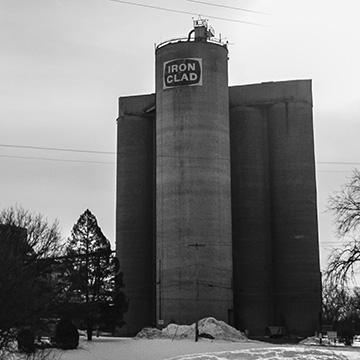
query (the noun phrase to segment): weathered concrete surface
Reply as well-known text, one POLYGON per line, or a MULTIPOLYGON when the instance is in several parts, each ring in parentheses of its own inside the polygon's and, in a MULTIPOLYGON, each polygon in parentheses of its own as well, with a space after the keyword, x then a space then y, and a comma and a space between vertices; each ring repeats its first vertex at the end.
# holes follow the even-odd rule
POLYGON ((311 84, 311 80, 302 80, 230 87, 230 108, 232 171, 232 209, 234 252, 234 306, 236 325, 241 328, 248 328, 254 334, 262 334, 265 330, 263 324, 283 326, 289 334, 308 335, 318 329, 321 295, 318 238, 314 147, 311 84))
POLYGON ((289 333, 295 333, 308 336, 310 329, 317 330, 321 305, 321 279, 319 263, 317 210, 314 151, 312 116, 312 106, 308 103, 294 101, 273 105, 269 110, 269 126, 271 177, 272 216, 274 267, 273 271, 274 283, 274 301, 275 321, 283 325, 289 333))
POLYGON ((220 45, 209 43, 184 42, 176 44, 169 44, 157 50, 156 57, 156 144, 157 152, 156 195, 157 243, 157 267, 159 284, 157 291, 157 317, 164 320, 166 325, 172 321, 184 324, 192 323, 198 319, 209 316, 228 321, 228 310, 232 308, 232 260, 229 124, 227 69, 227 49, 220 45), (176 88, 164 89, 163 65, 166 61, 185 58, 202 59, 202 84, 198 86, 181 86, 176 88))
POLYGON ((264 334, 265 328, 272 323, 272 267, 270 193, 269 162, 269 151, 267 113, 261 107, 237 106, 230 109, 231 129, 231 160, 232 204, 233 252, 234 274, 234 307, 235 323, 243 329, 251 330, 251 335, 264 334))
POLYGON ((126 326, 122 328, 122 332, 127 335, 135 335, 142 328, 146 326, 152 326, 154 322, 154 296, 155 286, 154 259, 155 255, 153 198, 154 182, 154 147, 153 142, 155 122, 154 116, 144 114, 144 109, 149 108, 154 101, 154 95, 137 97, 120 98, 119 103, 117 163, 116 239, 116 250, 119 260, 125 286, 124 291, 129 300, 129 308, 125 316, 126 326))

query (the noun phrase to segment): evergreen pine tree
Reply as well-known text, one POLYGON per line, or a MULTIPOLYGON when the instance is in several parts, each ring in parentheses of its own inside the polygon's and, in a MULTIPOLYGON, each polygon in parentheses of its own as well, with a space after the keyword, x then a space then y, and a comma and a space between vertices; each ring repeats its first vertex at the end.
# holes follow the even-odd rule
POLYGON ((65 281, 68 285, 66 295, 67 301, 73 305, 74 312, 86 322, 88 340, 92 340, 92 333, 94 324, 99 321, 102 316, 101 311, 105 304, 111 303, 114 297, 115 281, 115 274, 114 263, 111 259, 111 246, 109 241, 102 232, 98 225, 96 217, 87 209, 80 217, 77 222, 73 227, 71 234, 66 247, 67 263, 67 271, 64 275, 65 281))

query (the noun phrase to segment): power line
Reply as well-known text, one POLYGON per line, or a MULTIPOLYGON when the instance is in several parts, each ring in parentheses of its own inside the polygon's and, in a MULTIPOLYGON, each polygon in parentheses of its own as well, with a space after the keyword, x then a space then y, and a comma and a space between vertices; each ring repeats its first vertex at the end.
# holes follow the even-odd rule
MULTIPOLYGON (((41 160, 48 161, 61 162, 82 163, 104 164, 110 164, 114 165, 115 163, 116 162, 96 161, 76 160, 51 158, 35 157, 15 156, 9 155, 0 155, 0 157, 5 158, 25 159, 30 160, 41 160)), ((348 173, 349 171, 324 170, 323 170, 316 170, 317 173, 348 173)), ((81 151, 73 150, 76 152, 81 152, 90 153, 93 151, 81 151)), ((71 151, 71 149, 65 150, 56 149, 56 150, 61 151, 71 151)), ((108 152, 94 152, 97 153, 102 153, 109 154, 108 152)), ((116 153, 112 153, 110 154, 114 154, 116 153)), ((342 164, 346 164, 348 163, 344 163, 342 164)), ((40 149, 42 148, 37 148, 40 149)), ((49 150, 51 149, 46 149, 49 150)))
MULTIPOLYGON (((115 155, 116 153, 117 152, 103 151, 92 150, 84 149, 62 148, 45 147, 35 146, 26 145, 4 144, 0 144, 0 147, 15 148, 33 149, 36 150, 44 150, 66 152, 86 153, 103 154, 115 155)), ((348 162, 338 161, 334 162, 330 161, 316 161, 316 164, 323 165, 360 165, 360 162, 348 162)))
MULTIPOLYGON (((11 148, 15 148, 37 150, 52 151, 63 152, 86 153, 100 154, 111 155, 116 155, 116 152, 104 151, 93 150, 85 149, 63 148, 59 148, 36 146, 27 145, 5 144, 0 144, 0 147, 11 148)), ((0 157, 19 158, 23 159, 42 160, 54 161, 75 162, 101 163, 108 164, 114 164, 114 162, 92 161, 72 160, 58 159, 35 157, 12 156, 10 155, 0 155, 0 157)), ((360 165, 360 162, 331 161, 316 161, 316 165, 360 165)), ((346 171, 324 170, 317 170, 317 172, 348 172, 346 171)))
POLYGON ((58 151, 67 152, 87 153, 104 154, 109 154, 113 155, 117 153, 114 152, 100 151, 89 150, 75 149, 62 148, 42 147, 34 146, 22 145, 4 144, 0 144, 0 147, 17 148, 31 149, 40 150, 58 151))
POLYGON ((263 12, 252 10, 241 8, 219 4, 210 3, 202 1, 194 0, 184 0, 186 1, 194 3, 202 4, 212 6, 224 8, 240 11, 248 12, 253 13, 265 15, 271 15, 271 14, 263 12))
POLYGON ((78 160, 60 159, 52 158, 32 157, 17 156, 5 155, 0 155, 0 157, 7 158, 25 159, 30 160, 41 160, 59 162, 64 162, 81 163, 85 163, 104 164, 115 164, 114 162, 94 161, 78 160))
MULTIPOLYGON (((179 10, 161 7, 150 5, 143 4, 139 3, 135 3, 127 1, 121 0, 109 0, 109 1, 126 4, 141 7, 149 8, 164 11, 183 14, 192 15, 194 16, 199 15, 198 13, 179 10)), ((251 25, 260 26, 265 26, 265 25, 257 23, 244 21, 240 20, 226 18, 202 14, 202 16, 209 18, 226 21, 240 23, 251 25)))

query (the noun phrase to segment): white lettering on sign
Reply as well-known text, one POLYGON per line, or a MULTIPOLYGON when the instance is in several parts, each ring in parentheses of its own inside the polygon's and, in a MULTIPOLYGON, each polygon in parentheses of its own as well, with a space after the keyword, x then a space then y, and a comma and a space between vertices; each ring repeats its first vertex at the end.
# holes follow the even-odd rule
POLYGON ((176 59, 164 62, 164 68, 163 79, 164 89, 176 87, 181 86, 202 86, 202 58, 184 58, 182 59, 176 59))

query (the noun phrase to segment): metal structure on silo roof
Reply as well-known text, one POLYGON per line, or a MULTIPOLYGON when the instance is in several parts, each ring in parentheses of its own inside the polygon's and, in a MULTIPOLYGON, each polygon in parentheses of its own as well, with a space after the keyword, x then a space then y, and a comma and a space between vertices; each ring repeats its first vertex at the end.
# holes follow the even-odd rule
POLYGON ((232 248, 231 215, 228 75, 227 71, 228 51, 226 45, 213 39, 213 32, 209 27, 206 20, 195 20, 193 29, 185 39, 172 40, 159 45, 156 50, 156 238, 157 298, 156 311, 158 323, 166 325, 171 322, 182 324, 189 324, 208 316, 213 316, 220 320, 228 321, 232 311, 233 296, 232 289, 232 248))

